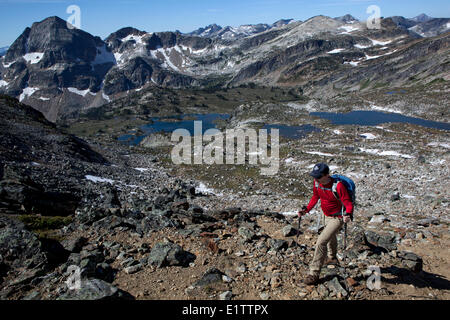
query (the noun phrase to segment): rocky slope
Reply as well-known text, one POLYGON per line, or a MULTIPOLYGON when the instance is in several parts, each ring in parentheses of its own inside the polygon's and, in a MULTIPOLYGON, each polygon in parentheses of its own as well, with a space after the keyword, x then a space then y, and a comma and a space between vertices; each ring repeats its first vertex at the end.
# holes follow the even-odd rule
MULTIPOLYGON (((2 96, 0 100, 2 119, 0 123, 1 168, 0 189, 0 298, 7 299, 322 299, 449 299, 448 249, 448 189, 436 189, 436 177, 448 177, 448 133, 414 126, 394 124, 372 127, 331 126, 320 119, 313 123, 322 130, 308 134, 308 139, 282 141, 280 174, 270 178, 257 175, 252 165, 220 167, 208 166, 172 166, 166 147, 128 147, 105 135, 82 140, 45 120, 42 114, 10 97, 2 96), (302 285, 320 228, 317 211, 302 219, 301 233, 297 239, 297 220, 291 220, 296 211, 310 196, 310 181, 306 174, 310 165, 323 160, 329 162, 333 170, 351 176, 358 185, 357 213, 349 228, 346 250, 339 253, 340 266, 323 267, 321 285, 311 287, 302 285), (370 279, 374 265, 381 271, 381 288, 374 288, 370 279), (81 278, 80 289, 72 289, 78 273, 81 278), (383 155, 373 151, 388 148, 392 153, 383 155), (324 141, 318 149, 316 141, 324 141)), ((250 116, 276 117, 280 122, 310 119, 305 106, 260 104, 239 107, 225 124, 228 128, 252 124, 250 116)), ((340 233, 338 242, 341 249, 343 237, 340 233)))

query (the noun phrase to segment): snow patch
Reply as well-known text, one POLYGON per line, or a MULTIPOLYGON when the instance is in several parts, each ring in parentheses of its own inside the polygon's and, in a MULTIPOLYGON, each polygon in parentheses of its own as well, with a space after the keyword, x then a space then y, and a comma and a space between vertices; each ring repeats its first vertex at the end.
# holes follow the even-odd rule
POLYGON ((80 90, 76 88, 70 87, 66 89, 71 92, 82 96, 85 97, 88 93, 94 96, 97 94, 90 92, 90 90, 88 89, 84 90, 80 90))
POLYGON ((378 137, 370 133, 363 133, 365 134, 361 134, 359 135, 368 140, 372 140, 377 138, 378 137))
POLYGON ((374 110, 387 112, 396 113, 402 114, 400 113, 403 113, 399 111, 394 109, 382 107, 377 106, 374 105, 370 107, 374 110))
POLYGON ((414 158, 413 156, 404 154, 401 154, 395 151, 381 151, 381 153, 379 149, 369 149, 361 148, 359 149, 363 152, 381 156, 394 156, 410 159, 414 158))
POLYGON ((341 135, 343 133, 339 130, 333 130, 333 133, 337 135, 341 135))
POLYGON ((102 98, 108 102, 108 103, 112 101, 111 100, 108 95, 106 95, 103 91, 102 94, 102 98))
POLYGON ((5 87, 9 85, 9 83, 3 80, 0 80, 0 87, 5 87))
POLYGON ((376 59, 380 57, 381 57, 381 55, 377 56, 370 56, 366 54, 365 53, 366 60, 376 59))
POLYGON ((195 192, 197 193, 206 194, 216 195, 215 190, 206 186, 203 182, 200 182, 198 186, 195 188, 195 192))
POLYGON ((141 173, 151 170, 147 168, 133 168, 136 170, 141 172, 141 173))
POLYGON ((351 61, 349 62, 344 62, 344 64, 349 64, 356 67, 361 62, 357 61, 351 61))
POLYGON ((316 108, 314 106, 316 102, 314 101, 316 100, 311 100, 306 104, 300 104, 292 102, 288 103, 287 106, 297 110, 306 110, 311 112, 316 111, 316 108))
POLYGON ((133 41, 133 39, 136 43, 137 44, 143 44, 143 39, 142 41, 143 36, 139 36, 133 35, 131 34, 126 37, 121 39, 122 42, 133 41))
POLYGON ((14 62, 6 63, 2 63, 4 67, 4 68, 8 68, 17 61, 12 61, 14 62))
POLYGON ((437 146, 445 148, 450 149, 450 144, 445 143, 433 142, 431 143, 429 143, 428 146, 439 147, 437 146))
POLYGON ((26 87, 28 88, 24 88, 21 95, 20 94, 19 101, 21 102, 26 98, 33 95, 35 92, 39 90, 39 88, 33 87, 26 87))
POLYGON ((381 45, 379 46, 384 46, 390 43, 392 43, 392 40, 384 41, 386 42, 370 39, 368 40, 371 40, 374 46, 381 45))
POLYGON ((354 31, 360 30, 359 29, 358 27, 350 26, 343 26, 338 29, 343 29, 346 31, 339 34, 348 34, 354 31))
POLYGON ((335 156, 333 154, 318 152, 306 152, 306 153, 314 155, 318 155, 323 156, 331 157, 335 156))
POLYGON ((86 175, 85 178, 89 181, 91 181, 95 183, 101 183, 106 182, 112 184, 116 181, 110 179, 104 178, 99 177, 90 175, 86 175))
POLYGON ((340 48, 339 49, 335 49, 326 53, 330 54, 334 54, 339 53, 345 50, 346 49, 340 48))
POLYGON ((40 97, 38 99, 43 101, 47 101, 51 99, 50 98, 40 97))
POLYGON ((44 54, 45 53, 36 52, 32 53, 28 53, 23 56, 23 58, 28 62, 26 63, 35 64, 37 63, 43 58, 44 54))
POLYGON ((291 211, 289 212, 283 212, 280 214, 287 217, 298 216, 298 211, 291 211))

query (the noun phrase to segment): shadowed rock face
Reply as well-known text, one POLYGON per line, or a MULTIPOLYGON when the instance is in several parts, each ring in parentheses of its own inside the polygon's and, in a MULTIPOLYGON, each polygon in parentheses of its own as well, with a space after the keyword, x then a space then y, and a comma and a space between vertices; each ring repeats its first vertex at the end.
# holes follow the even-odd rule
POLYGON ((70 101, 54 101, 50 97, 60 96, 64 94, 76 97, 73 93, 69 93, 62 88, 74 88, 78 90, 89 90, 94 93, 99 91, 105 75, 114 64, 113 56, 101 39, 81 30, 68 28, 65 21, 57 17, 50 17, 40 22, 34 23, 31 28, 27 28, 11 46, 4 57, 4 63, 10 66, 3 73, 3 80, 8 82, 8 87, 3 89, 5 93, 16 97, 27 92, 25 88, 35 88, 33 92, 20 98, 24 101, 34 101, 33 106, 44 113, 47 118, 54 121, 69 111, 70 101), (39 100, 37 96, 30 100, 33 94, 43 96, 45 100, 39 100))
POLYGON ((63 179, 53 172, 37 172, 32 170, 33 166, 28 164, 35 163, 37 167, 43 164, 49 164, 55 168, 61 167, 61 162, 73 167, 78 162, 105 164, 106 160, 99 154, 91 149, 86 142, 74 136, 65 134, 44 118, 42 114, 29 106, 19 103, 16 99, 6 96, 0 96, 0 167, 0 201, 2 205, 14 209, 24 210, 28 213, 39 213, 43 215, 52 215, 65 216, 73 214, 80 200, 80 194, 82 187, 72 181, 63 179))

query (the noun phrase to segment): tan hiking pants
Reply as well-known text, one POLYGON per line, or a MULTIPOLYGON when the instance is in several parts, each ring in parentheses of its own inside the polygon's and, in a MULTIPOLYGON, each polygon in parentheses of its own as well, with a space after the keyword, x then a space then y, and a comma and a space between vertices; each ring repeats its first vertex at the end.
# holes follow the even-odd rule
POLYGON ((310 265, 310 275, 319 275, 322 266, 327 256, 335 260, 337 252, 337 234, 341 228, 344 224, 343 220, 338 218, 334 218, 325 216, 325 227, 321 233, 317 241, 315 250, 314 257, 310 265))

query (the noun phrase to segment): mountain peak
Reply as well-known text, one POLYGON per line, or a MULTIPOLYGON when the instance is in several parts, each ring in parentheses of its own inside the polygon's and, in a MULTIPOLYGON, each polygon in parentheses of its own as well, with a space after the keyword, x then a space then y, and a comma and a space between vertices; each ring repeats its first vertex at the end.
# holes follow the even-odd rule
POLYGON ((146 34, 146 32, 144 31, 142 31, 132 27, 124 27, 109 35, 105 40, 106 42, 110 42, 117 39, 122 39, 130 35, 134 35, 139 36, 146 34))
POLYGON ((334 18, 335 19, 343 22, 346 23, 358 22, 359 20, 355 18, 351 15, 350 14, 346 14, 346 15, 334 18))
POLYGON ((422 22, 426 22, 433 19, 433 18, 423 13, 411 19, 412 20, 413 20, 420 23, 422 22))
POLYGON ((67 21, 64 20, 57 16, 51 16, 39 22, 37 22, 33 23, 32 28, 36 28, 35 27, 44 25, 57 26, 63 28, 67 28, 67 21))
POLYGON ((272 24, 272 27, 277 28, 275 27, 280 27, 288 24, 294 21, 293 19, 281 19, 272 24))

